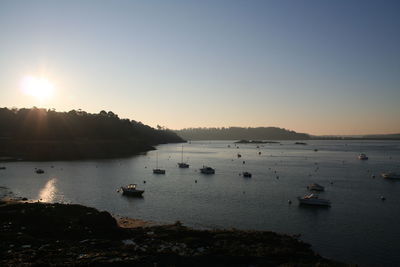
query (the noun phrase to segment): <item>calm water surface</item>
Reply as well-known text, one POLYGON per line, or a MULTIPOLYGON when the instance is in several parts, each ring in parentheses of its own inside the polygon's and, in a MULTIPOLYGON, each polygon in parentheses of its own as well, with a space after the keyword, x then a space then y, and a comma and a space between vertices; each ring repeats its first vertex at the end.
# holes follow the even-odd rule
POLYGON ((380 173, 384 171, 400 171, 400 141, 307 141, 308 145, 295 145, 293 141, 284 141, 279 144, 262 144, 258 149, 256 144, 238 144, 238 148, 230 141, 199 142, 184 144, 184 160, 190 164, 190 169, 178 169, 177 164, 181 159, 181 144, 160 145, 156 151, 126 159, 62 162, 24 162, 2 163, 8 169, 0 171, 0 186, 7 187, 19 196, 53 202, 64 202, 79 203, 120 215, 158 222, 173 222, 180 219, 185 225, 201 228, 230 228, 268 230, 292 234, 301 234, 302 240, 311 243, 314 250, 326 257, 369 266, 400 266, 400 255, 398 251, 400 244, 400 181, 389 181, 381 178, 380 173), (307 208, 298 206, 296 197, 307 193, 306 186, 313 182, 324 185, 326 190, 320 196, 332 200, 332 208, 307 208), (118 187, 134 182, 145 191, 143 199, 129 198, 117 193, 118 187), (209 165, 216 169, 216 175, 201 175, 198 170, 202 165, 209 165), (156 165, 157 153, 159 167, 166 169, 166 175, 153 175, 152 170, 156 165), (370 156, 368 161, 359 161, 356 156, 362 152, 370 156), (241 171, 250 171, 254 175, 250 179, 239 176, 241 171), (34 167, 45 169, 45 174, 35 174, 34 167), (382 195, 387 201, 380 201, 382 195), (243 157, 237 158, 239 152, 243 157))

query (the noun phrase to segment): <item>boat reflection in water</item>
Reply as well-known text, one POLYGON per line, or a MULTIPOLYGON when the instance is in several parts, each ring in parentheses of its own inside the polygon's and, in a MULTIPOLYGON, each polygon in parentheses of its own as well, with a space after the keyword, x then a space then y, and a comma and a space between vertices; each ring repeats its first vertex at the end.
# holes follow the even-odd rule
POLYGON ((56 179, 54 178, 48 181, 40 192, 38 197, 40 201, 47 202, 52 202, 54 201, 57 190, 56 185, 56 179))

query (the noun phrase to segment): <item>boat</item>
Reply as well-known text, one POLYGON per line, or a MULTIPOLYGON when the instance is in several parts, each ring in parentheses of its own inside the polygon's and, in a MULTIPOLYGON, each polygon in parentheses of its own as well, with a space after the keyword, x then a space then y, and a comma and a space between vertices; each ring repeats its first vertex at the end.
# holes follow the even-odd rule
POLYGON ((153 173, 156 174, 164 174, 167 172, 165 170, 156 168, 157 169, 153 169, 153 173))
POLYGON ((316 183, 313 183, 308 186, 307 187, 309 190, 314 191, 324 191, 324 187, 316 183))
POLYGON ((164 174, 167 172, 163 169, 158 168, 158 152, 156 155, 156 167, 157 168, 153 169, 153 174, 164 174))
POLYGON ((358 159, 363 160, 368 160, 368 157, 365 155, 367 154, 361 153, 358 155, 358 159))
POLYGON ((122 192, 124 195, 137 196, 142 196, 142 195, 144 192, 144 190, 140 190, 136 188, 136 184, 129 184, 129 185, 121 187, 122 192))
POLYGON ((319 195, 312 194, 308 194, 310 195, 306 195, 303 197, 298 197, 299 204, 305 205, 322 206, 331 206, 331 202, 330 201, 326 199, 322 199, 317 196, 319 195))
POLYGON ((2 167, 1 165, 0 170, 5 170, 7 168, 3 166, 2 167))
POLYGON ((179 168, 189 168, 189 164, 188 164, 184 162, 183 161, 183 145, 182 145, 181 160, 180 164, 179 162, 178 164, 179 168))
POLYGON ((212 168, 207 166, 202 166, 204 167, 200 169, 200 172, 203 174, 215 174, 215 169, 212 168))
POLYGON ((383 178, 388 179, 400 179, 400 174, 399 174, 392 172, 385 172, 387 173, 383 173, 381 174, 383 178))
POLYGON ((43 174, 44 172, 44 170, 42 169, 36 169, 35 173, 36 172, 38 174, 43 174))
POLYGON ((252 177, 252 174, 251 173, 246 171, 246 172, 241 173, 243 174, 243 177, 250 178, 252 177))
POLYGON ((307 145, 307 143, 303 142, 296 142, 293 144, 298 145, 307 145))

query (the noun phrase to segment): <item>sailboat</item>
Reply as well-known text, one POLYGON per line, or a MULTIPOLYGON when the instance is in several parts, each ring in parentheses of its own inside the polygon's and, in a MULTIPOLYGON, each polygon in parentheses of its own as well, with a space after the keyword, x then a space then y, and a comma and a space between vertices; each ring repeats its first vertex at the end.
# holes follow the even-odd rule
POLYGON ((163 169, 159 169, 158 166, 158 153, 156 153, 156 169, 153 169, 153 173, 156 174, 165 174, 165 170, 163 169))
POLYGON ((182 145, 181 160, 180 164, 179 162, 178 164, 179 168, 189 168, 189 164, 188 164, 184 162, 183 161, 183 145, 182 145))

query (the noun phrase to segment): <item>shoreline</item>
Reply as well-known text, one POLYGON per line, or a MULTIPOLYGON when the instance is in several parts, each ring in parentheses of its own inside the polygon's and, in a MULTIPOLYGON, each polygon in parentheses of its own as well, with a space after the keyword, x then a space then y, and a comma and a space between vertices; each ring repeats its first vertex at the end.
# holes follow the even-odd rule
POLYGON ((163 224, 115 215, 89 207, 76 204, 68 204, 33 202, 10 198, 5 201, 4 197, 0 202, 0 226, 3 230, 0 234, 3 243, 0 247, 1 262, 5 266, 45 265, 60 266, 128 266, 134 264, 141 266, 167 265, 184 266, 190 265, 199 266, 211 265, 216 266, 281 266, 354 266, 323 258, 312 250, 310 245, 293 236, 266 231, 242 230, 230 229, 198 230, 184 226, 179 222, 172 224, 163 224))

